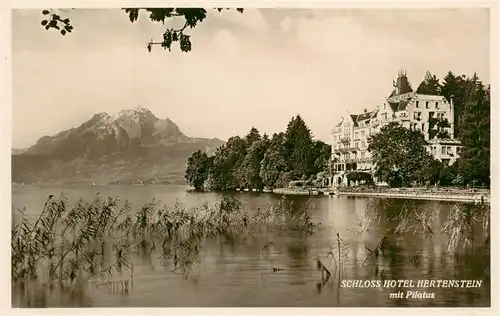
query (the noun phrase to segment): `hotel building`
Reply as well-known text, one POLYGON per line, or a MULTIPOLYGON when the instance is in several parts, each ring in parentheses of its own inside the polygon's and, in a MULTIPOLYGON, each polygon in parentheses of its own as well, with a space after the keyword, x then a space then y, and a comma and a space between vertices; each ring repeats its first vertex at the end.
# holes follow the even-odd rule
POLYGON ((381 128, 391 122, 397 122, 408 129, 421 131, 429 144, 428 149, 436 159, 444 163, 451 164, 457 159, 460 151, 460 142, 454 138, 454 113, 453 104, 449 102, 442 96, 417 94, 412 90, 405 72, 399 71, 397 80, 393 85, 394 89, 389 97, 380 105, 371 111, 365 110, 360 114, 350 114, 337 123, 332 133, 332 171, 331 186, 336 187, 340 186, 351 185, 347 177, 350 172, 355 171, 367 172, 373 174, 374 166, 368 147, 368 141, 369 137, 379 132, 381 128))

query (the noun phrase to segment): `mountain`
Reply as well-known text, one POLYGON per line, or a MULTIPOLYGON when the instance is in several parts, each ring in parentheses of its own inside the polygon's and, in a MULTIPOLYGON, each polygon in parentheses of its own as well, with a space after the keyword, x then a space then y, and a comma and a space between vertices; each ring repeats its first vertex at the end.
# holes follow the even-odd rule
POLYGON ((131 110, 124 110, 113 116, 106 113, 99 113, 79 126, 60 132, 55 135, 42 137, 33 146, 21 151, 12 151, 12 181, 18 183, 106 183, 135 183, 141 181, 145 183, 151 182, 160 183, 184 183, 184 172, 187 159, 194 152, 200 149, 212 155, 224 142, 218 139, 192 138, 183 134, 177 125, 169 119, 160 119, 147 109, 139 107, 131 110))
POLYGON ((23 153, 26 152, 27 149, 12 148, 11 153, 13 155, 18 155, 23 153))

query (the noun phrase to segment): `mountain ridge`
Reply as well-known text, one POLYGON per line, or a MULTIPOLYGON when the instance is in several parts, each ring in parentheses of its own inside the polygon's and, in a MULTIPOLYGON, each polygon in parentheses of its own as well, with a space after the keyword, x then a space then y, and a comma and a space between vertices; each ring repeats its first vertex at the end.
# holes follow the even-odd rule
POLYGON ((97 183, 123 183, 138 182, 171 183, 185 183, 183 176, 186 163, 189 156, 198 149, 211 154, 225 142, 216 138, 196 138, 186 136, 170 118, 161 119, 157 117, 148 109, 139 106, 133 109, 119 111, 115 116, 104 112, 94 114, 90 119, 75 127, 61 131, 51 136, 43 136, 29 148, 12 150, 12 181, 22 183, 97 183))

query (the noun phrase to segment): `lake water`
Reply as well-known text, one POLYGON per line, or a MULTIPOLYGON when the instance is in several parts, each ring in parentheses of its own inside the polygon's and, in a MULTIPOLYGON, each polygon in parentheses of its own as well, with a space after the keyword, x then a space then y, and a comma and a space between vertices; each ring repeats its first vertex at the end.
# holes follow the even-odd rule
MULTIPOLYGON (((321 229, 306 238, 292 233, 272 233, 256 236, 243 243, 229 245, 212 242, 205 245, 201 254, 201 261, 188 277, 171 272, 171 268, 160 265, 137 265, 134 271, 134 286, 128 294, 113 292, 105 288, 93 288, 86 297, 75 302, 53 297, 48 299, 47 306, 130 307, 358 307, 480 307, 490 306, 489 265, 489 247, 485 247, 479 232, 474 249, 453 260, 446 255, 445 238, 440 231, 446 220, 450 203, 420 201, 415 203, 440 213, 431 224, 433 232, 432 236, 408 233, 394 238, 399 249, 392 259, 372 258, 363 263, 370 252, 365 248, 374 249, 380 241, 380 233, 390 225, 386 218, 403 207, 405 200, 390 200, 377 208, 382 220, 367 229, 362 229, 369 199, 334 196, 291 196, 286 198, 294 201, 294 207, 301 208, 307 204, 315 222, 321 222, 321 229), (436 288, 424 289, 340 287, 341 280, 393 280, 397 279, 418 280, 482 280, 481 286, 476 288, 436 288), (336 233, 345 241, 342 275, 332 273, 331 278, 323 284, 321 274, 316 268, 315 258, 319 258, 330 271, 335 271, 335 263, 326 257, 330 246, 337 246, 336 233), (390 298, 390 293, 401 291, 406 294, 406 290, 415 290, 434 293, 434 299, 390 298), (274 243, 272 255, 263 256, 260 249, 270 241, 274 243), (422 254, 417 264, 412 259, 416 253, 422 254), (283 270, 273 272, 273 267, 283 270)), ((128 200, 136 209, 153 198, 172 206, 177 201, 186 205, 195 206, 218 201, 223 196, 215 193, 187 193, 186 187, 153 185, 117 186, 73 186, 61 188, 55 187, 12 186, 12 206, 14 215, 16 209, 25 207, 28 214, 35 216, 39 214, 48 196, 63 193, 71 206, 81 198, 91 201, 99 191, 101 196, 118 196, 123 200, 128 200)), ((271 194, 243 193, 232 193, 250 209, 262 208, 278 202, 281 196, 271 194)))

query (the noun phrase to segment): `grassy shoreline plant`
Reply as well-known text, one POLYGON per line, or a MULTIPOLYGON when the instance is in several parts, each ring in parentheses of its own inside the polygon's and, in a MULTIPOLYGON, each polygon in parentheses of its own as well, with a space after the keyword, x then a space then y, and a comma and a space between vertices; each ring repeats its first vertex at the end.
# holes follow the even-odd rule
POLYGON ((121 292, 127 293, 133 286, 134 260, 138 258, 152 262, 153 255, 159 253, 159 258, 164 266, 170 266, 172 272, 182 272, 187 276, 194 265, 200 262, 199 254, 204 242, 210 238, 230 244, 243 240, 248 236, 273 229, 284 229, 297 231, 305 235, 310 234, 319 226, 312 221, 306 207, 300 211, 292 210, 292 205, 283 199, 277 204, 251 212, 246 210, 241 201, 227 196, 213 206, 206 204, 190 209, 179 203, 171 207, 161 206, 160 202, 153 199, 134 214, 129 203, 120 206, 118 198, 111 197, 106 200, 98 195, 90 204, 80 200, 73 208, 69 209, 65 198, 55 199, 52 195, 48 199, 40 216, 35 220, 28 219, 22 211, 19 222, 12 229, 12 271, 11 275, 13 287, 23 299, 19 304, 29 306, 44 305, 43 298, 47 290, 50 292, 56 288, 63 292, 84 293, 92 285, 96 287, 104 286, 119 287, 121 292))

